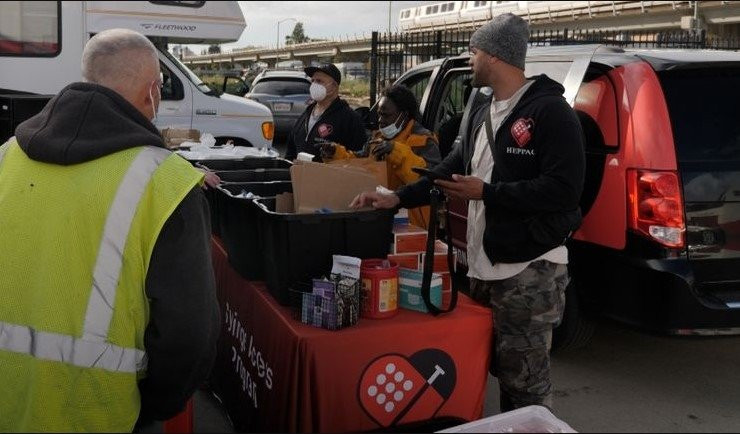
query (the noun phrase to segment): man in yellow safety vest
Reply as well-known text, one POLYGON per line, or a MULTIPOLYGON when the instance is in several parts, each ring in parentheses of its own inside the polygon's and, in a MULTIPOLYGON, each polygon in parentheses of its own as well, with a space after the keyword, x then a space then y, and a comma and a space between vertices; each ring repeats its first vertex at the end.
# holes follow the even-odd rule
POLYGON ((0 383, 0 431, 131 431, 138 420, 168 419, 179 412, 207 374, 214 360, 219 318, 210 253, 207 205, 201 190, 203 174, 166 149, 153 122, 160 99, 160 70, 156 49, 146 37, 130 30, 114 29, 99 33, 87 43, 82 56, 83 82, 71 84, 58 93, 39 114, 18 126, 15 136, 0 147, 0 383))

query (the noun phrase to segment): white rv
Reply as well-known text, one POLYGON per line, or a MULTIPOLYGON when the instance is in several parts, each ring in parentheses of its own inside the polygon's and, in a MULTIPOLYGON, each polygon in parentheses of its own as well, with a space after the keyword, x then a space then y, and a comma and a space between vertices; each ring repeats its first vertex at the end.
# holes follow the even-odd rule
POLYGON ((167 43, 208 44, 237 41, 246 26, 244 17, 236 1, 1 1, 0 6, 0 144, 12 134, 17 124, 38 112, 49 98, 70 83, 81 80, 80 61, 84 45, 91 36, 106 29, 125 28, 137 31, 149 37, 158 49, 164 83, 157 121, 157 127, 193 128, 213 134, 220 143, 230 139, 240 146, 271 147, 274 130, 273 118, 269 109, 259 103, 219 92, 206 86, 195 74, 167 51, 167 43))

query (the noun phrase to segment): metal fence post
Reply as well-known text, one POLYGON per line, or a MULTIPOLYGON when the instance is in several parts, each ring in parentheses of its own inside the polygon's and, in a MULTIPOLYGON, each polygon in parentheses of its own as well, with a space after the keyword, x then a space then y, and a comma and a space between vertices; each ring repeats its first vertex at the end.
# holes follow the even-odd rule
POLYGON ((370 73, 370 90, 369 88, 370 96, 370 105, 371 107, 375 104, 376 100, 377 91, 378 71, 378 31, 373 31, 371 36, 370 73))
POLYGON ((440 30, 436 32, 435 49, 435 57, 433 58, 437 59, 443 57, 442 54, 442 31, 440 30))

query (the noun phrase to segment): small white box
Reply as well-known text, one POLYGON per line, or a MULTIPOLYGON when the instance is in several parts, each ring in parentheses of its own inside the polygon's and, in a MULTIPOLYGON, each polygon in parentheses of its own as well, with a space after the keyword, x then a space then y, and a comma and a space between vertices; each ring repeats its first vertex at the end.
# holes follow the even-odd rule
POLYGON ((485 418, 465 424, 449 428, 438 432, 443 433, 556 433, 577 433, 569 425, 555 417, 547 408, 540 406, 529 406, 508 412, 485 418))

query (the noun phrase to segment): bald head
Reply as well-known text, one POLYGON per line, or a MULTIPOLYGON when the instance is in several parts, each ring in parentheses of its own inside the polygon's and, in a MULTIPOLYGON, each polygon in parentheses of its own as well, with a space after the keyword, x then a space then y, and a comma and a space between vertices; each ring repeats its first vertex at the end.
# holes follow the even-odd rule
MULTIPOLYGON (((139 33, 125 29, 110 29, 97 34, 89 40, 84 49, 82 56, 82 75, 84 81, 101 85, 109 88, 117 92, 151 119, 153 115, 151 106, 153 96, 151 91, 152 83, 159 81, 159 62, 156 49, 148 39, 139 33), (146 101, 141 100, 146 95, 146 101)), ((157 92, 156 104, 159 104, 157 92)))

